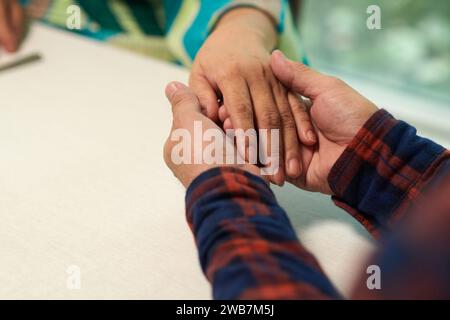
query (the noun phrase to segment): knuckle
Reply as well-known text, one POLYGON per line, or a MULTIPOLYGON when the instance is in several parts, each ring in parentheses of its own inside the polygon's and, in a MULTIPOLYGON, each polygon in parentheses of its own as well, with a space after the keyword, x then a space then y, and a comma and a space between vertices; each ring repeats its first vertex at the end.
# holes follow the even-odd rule
POLYGON ((292 112, 296 114, 302 112, 303 110, 301 109, 303 109, 301 105, 298 101, 294 100, 290 102, 290 107, 292 111, 292 112))
POLYGON ((306 108, 303 102, 301 102, 299 98, 295 97, 291 102, 290 105, 292 112, 296 114, 301 114, 305 112, 306 112, 306 108))
POLYGON ((291 113, 287 110, 280 113, 282 124, 284 128, 289 129, 295 128, 295 122, 291 113))
POLYGON ((244 118, 253 116, 252 115, 252 111, 250 106, 244 103, 239 103, 234 106, 234 112, 240 117, 244 117, 244 118))
POLYGON ((262 115, 262 116, 261 120, 263 125, 269 128, 279 128, 281 123, 281 121, 280 116, 278 112, 273 110, 266 110, 262 115))
POLYGON ((285 87, 278 81, 274 81, 273 85, 272 83, 273 90, 275 95, 281 97, 284 101, 288 102, 287 91, 285 87))
POLYGON ((260 77, 265 79, 268 78, 269 73, 266 66, 262 64, 257 64, 253 66, 253 68, 255 71, 260 77))
POLYGON ((231 78, 237 77, 241 72, 241 67, 239 63, 235 61, 231 61, 233 62, 229 62, 225 67, 220 70, 218 74, 218 78, 221 80, 225 80, 231 78))
POLYGON ((191 96, 186 94, 183 90, 178 90, 178 91, 174 93, 171 100, 173 105, 176 106, 187 104, 193 102, 191 96))
POLYGON ((249 70, 248 74, 250 79, 254 81, 268 81, 270 78, 270 73, 269 68, 264 65, 260 63, 256 63, 249 66, 249 70))

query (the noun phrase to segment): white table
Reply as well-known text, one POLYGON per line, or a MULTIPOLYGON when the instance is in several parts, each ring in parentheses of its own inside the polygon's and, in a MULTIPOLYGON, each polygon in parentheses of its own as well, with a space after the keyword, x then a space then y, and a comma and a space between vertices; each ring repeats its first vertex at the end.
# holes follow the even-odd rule
MULTIPOLYGON (((200 270, 195 246, 184 216, 184 190, 165 166, 162 157, 162 147, 170 129, 171 113, 163 92, 166 83, 172 80, 187 81, 187 70, 122 51, 71 34, 34 24, 24 49, 36 49, 42 53, 45 60, 0 74, 0 298, 138 298, 184 298, 189 299, 210 298, 210 289, 200 270), (81 289, 67 288, 67 269, 75 264, 81 270, 81 289)), ((332 279, 344 293, 348 293, 360 263, 373 246, 364 230, 345 213, 334 207, 328 197, 302 192, 290 187, 274 188, 281 203, 286 209, 303 243, 315 253, 332 279)))

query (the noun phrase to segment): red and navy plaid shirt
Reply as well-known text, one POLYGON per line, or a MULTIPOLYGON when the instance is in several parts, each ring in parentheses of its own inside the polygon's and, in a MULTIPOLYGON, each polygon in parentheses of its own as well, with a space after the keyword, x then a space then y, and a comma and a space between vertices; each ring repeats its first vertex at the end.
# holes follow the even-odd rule
MULTIPOLYGON (((330 172, 328 179, 335 203, 359 220, 381 242, 379 251, 370 262, 379 266, 382 273, 383 283, 381 290, 368 290, 365 279, 359 282, 353 298, 450 298, 450 153, 442 147, 416 135, 416 130, 406 123, 395 119, 385 110, 380 110, 369 119, 340 157, 330 172)), ((240 169, 223 167, 212 169, 197 177, 188 189, 186 197, 187 219, 195 237, 202 269, 212 285, 214 299, 340 299, 340 295, 322 270, 314 256, 301 245, 284 210, 279 206, 272 191, 262 179, 240 169)))

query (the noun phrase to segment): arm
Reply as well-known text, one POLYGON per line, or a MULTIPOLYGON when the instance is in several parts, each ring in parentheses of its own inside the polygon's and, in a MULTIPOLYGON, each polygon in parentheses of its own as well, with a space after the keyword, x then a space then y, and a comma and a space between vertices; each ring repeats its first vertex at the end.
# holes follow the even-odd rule
POLYGON ((449 280, 450 260, 450 153, 447 151, 435 159, 415 185, 410 188, 411 192, 405 195, 405 200, 399 202, 405 213, 395 213, 390 222, 401 220, 401 223, 396 224, 395 230, 384 237, 381 249, 367 263, 365 267, 372 265, 379 266, 378 290, 370 290, 367 285, 367 273, 356 285, 352 297, 359 299, 450 299, 450 284, 449 280))
POLYGON ((422 192, 436 172, 444 164, 449 155, 443 147, 416 135, 416 130, 404 122, 396 120, 386 110, 380 110, 371 102, 342 81, 319 73, 300 63, 289 61, 279 52, 275 52, 272 57, 272 69, 279 80, 293 91, 310 98, 311 106, 298 105, 294 112, 294 117, 299 110, 308 109, 319 139, 317 148, 307 148, 301 151, 303 167, 308 168, 299 179, 292 181, 298 186, 305 189, 330 194, 338 205, 348 211, 376 236, 381 232, 390 230, 395 222, 401 219, 405 211, 422 192))
MULTIPOLYGON (((281 18, 277 19, 270 14, 271 10, 265 10, 244 1, 233 1, 229 6, 217 12, 217 18, 212 18, 209 33, 198 31, 184 35, 184 42, 189 45, 197 44, 198 52, 196 52, 189 81, 189 85, 197 95, 206 115, 213 120, 221 123, 224 129, 263 129, 281 131, 279 141, 269 141, 270 146, 276 144, 282 155, 280 159, 280 170, 271 176, 271 181, 279 185, 283 184, 286 176, 296 177, 303 171, 298 161, 299 153, 299 141, 310 145, 316 143, 310 122, 297 127, 291 112, 286 90, 275 78, 270 67, 270 53, 277 44, 277 31, 285 30, 281 18), (207 36, 204 42, 193 37, 207 36)), ((285 8, 285 1, 261 1, 267 7, 271 4, 280 8, 285 8)), ((205 6, 211 2, 203 1, 205 6)), ((283 10, 278 10, 283 16, 283 10)), ((194 20, 191 29, 196 24, 194 20)))
MULTIPOLYGON (((272 192, 265 181, 259 175, 262 170, 249 164, 224 166, 195 162, 191 152, 187 160, 180 163, 175 159, 173 151, 179 147, 178 138, 173 139, 175 133, 185 132, 191 136, 195 133, 193 127, 195 121, 200 121, 204 130, 214 130, 220 140, 225 138, 222 129, 201 113, 199 101, 190 89, 178 83, 173 83, 166 88, 166 94, 172 103, 173 117, 172 132, 164 147, 164 157, 168 166, 185 187, 189 186, 186 197, 187 218, 197 244, 202 268, 213 287, 213 297, 219 299, 245 298, 250 299, 263 299, 338 298, 338 294, 320 268, 315 258, 302 247, 283 209, 278 205, 272 192)), ((205 142, 203 149, 210 144, 205 142)))
POLYGON ((275 43, 292 58, 299 59, 303 58, 300 46, 296 45, 298 40, 289 6, 287 0, 227 0, 223 1, 211 0, 202 0, 198 7, 195 1, 188 0, 182 2, 178 7, 173 5, 171 1, 165 5, 166 15, 168 22, 167 38, 170 49, 180 62, 187 66, 191 65, 197 53, 212 31, 222 19, 225 16, 235 10, 240 10, 246 8, 252 8, 253 11, 258 11, 266 15, 272 24, 270 33, 276 32, 279 39, 275 38, 275 43))
POLYGON ((303 160, 308 171, 295 183, 300 187, 333 195, 335 202, 359 219, 375 236, 385 232, 380 251, 364 267, 367 271, 356 285, 354 298, 403 299, 448 299, 450 295, 449 275, 450 257, 450 155, 449 151, 427 139, 417 136, 414 128, 404 122, 396 120, 386 110, 378 110, 376 106, 340 80, 319 73, 301 64, 288 61, 279 53, 273 53, 272 67, 278 79, 291 89, 311 99, 312 105, 307 106, 319 137, 318 148, 305 150, 303 160))
POLYGON ((349 212, 365 226, 371 232, 376 235, 381 231, 391 230, 394 224, 401 219, 405 212, 422 193, 425 188, 436 179, 440 179, 445 172, 435 175, 444 166, 448 166, 449 154, 443 147, 427 139, 417 136, 415 128, 402 121, 397 120, 384 110, 380 110, 369 119, 344 151, 331 170, 327 180, 334 194, 333 199, 337 205, 349 212))
POLYGON ((218 299, 316 299, 339 298, 339 295, 321 269, 315 258, 300 244, 285 212, 278 204, 271 190, 261 178, 241 170, 229 168, 217 168, 206 172, 196 179, 189 187, 186 198, 187 218, 197 244, 202 268, 213 288, 213 298, 218 299))
POLYGON ((381 249, 365 264, 378 266, 380 274, 378 290, 370 290, 367 285, 367 273, 357 284, 352 297, 359 299, 448 299, 450 295, 450 284, 448 280, 450 261, 450 168, 450 152, 430 140, 417 136, 414 128, 406 123, 395 119, 384 110, 380 110, 370 118, 341 156, 328 177, 331 187, 335 192, 334 202, 348 211, 366 226, 375 236, 384 231, 381 249))

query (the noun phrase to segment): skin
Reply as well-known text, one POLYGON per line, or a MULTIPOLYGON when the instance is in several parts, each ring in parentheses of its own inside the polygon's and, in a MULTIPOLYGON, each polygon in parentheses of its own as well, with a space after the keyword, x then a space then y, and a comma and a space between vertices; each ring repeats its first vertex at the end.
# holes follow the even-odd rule
MULTIPOLYGON (((298 178, 289 180, 299 188, 313 191, 317 191, 327 194, 332 194, 327 178, 332 167, 363 125, 378 109, 375 105, 339 79, 321 74, 300 63, 293 62, 286 59, 281 52, 276 51, 272 54, 271 63, 271 68, 278 79, 293 92, 289 97, 293 115, 297 122, 311 121, 319 142, 314 146, 301 146, 299 161, 302 162, 304 170, 298 178), (297 94, 310 98, 309 103, 303 103, 297 94)), ((172 130, 179 128, 192 129, 194 120, 203 121, 204 128, 218 128, 214 122, 203 115, 199 102, 194 93, 181 84, 173 83, 166 88, 166 94, 171 102, 174 117, 172 130)), ((215 166, 206 164, 192 165, 175 165, 170 158, 173 143, 168 140, 165 146, 165 161, 178 179, 187 187, 198 175, 215 166)), ((240 167, 254 174, 259 174, 259 169, 251 165, 246 165, 240 167)))
POLYGON ((297 97, 291 96, 294 116, 298 118, 304 117, 305 110, 309 113, 318 138, 318 143, 313 147, 302 146, 301 159, 304 169, 300 177, 289 181, 301 188, 312 191, 317 191, 327 194, 332 194, 327 178, 331 169, 341 154, 364 124, 378 109, 375 105, 341 80, 321 74, 300 63, 289 61, 280 51, 276 51, 272 54, 271 65, 272 69, 277 78, 290 90, 310 99, 306 103, 297 97))
MULTIPOLYGON (((171 155, 172 150, 177 142, 172 141, 170 137, 173 131, 181 128, 189 130, 192 137, 194 135, 193 128, 194 121, 201 121, 203 130, 215 129, 219 132, 223 132, 219 126, 203 114, 201 108, 199 100, 192 90, 179 82, 173 82, 166 86, 166 95, 172 106, 173 119, 171 132, 164 146, 164 159, 167 165, 183 185, 187 188, 194 179, 202 173, 210 169, 220 165, 195 164, 191 161, 192 164, 181 164, 177 165, 172 162, 171 155)), ((248 164, 236 165, 233 167, 238 167, 259 176, 260 169, 255 166, 248 164)), ((225 140, 225 135, 222 136, 225 140)))
POLYGON ((17 0, 0 0, 0 47, 2 47, 8 52, 14 52, 18 49, 20 42, 24 29, 25 17, 23 9, 17 0))
POLYGON ((189 83, 197 96, 206 115, 217 123, 219 119, 225 129, 238 128, 246 130, 251 128, 266 129, 281 129, 280 135, 282 140, 280 144, 281 154, 285 160, 280 159, 280 170, 270 180, 279 185, 283 185, 286 174, 292 178, 300 176, 302 169, 300 159, 300 142, 307 145, 313 145, 316 140, 310 123, 304 123, 303 127, 297 128, 290 106, 287 91, 275 77, 270 66, 270 54, 276 43, 277 37, 273 21, 265 14, 258 10, 250 8, 241 8, 232 10, 221 18, 215 29, 199 51, 193 65, 189 83), (219 108, 218 98, 223 99, 223 107, 219 108))

